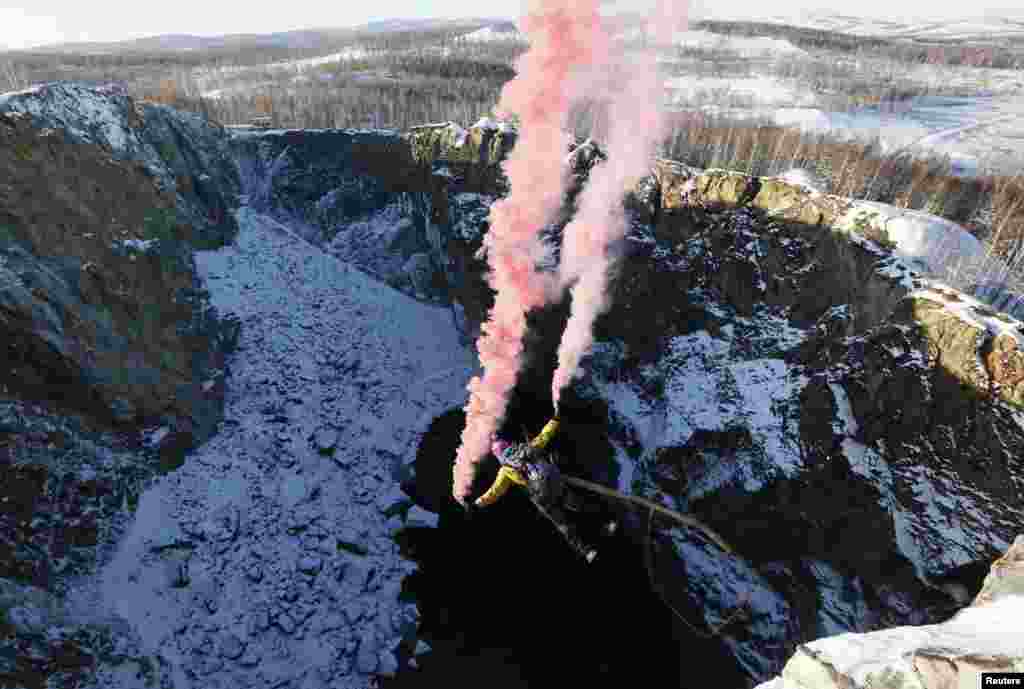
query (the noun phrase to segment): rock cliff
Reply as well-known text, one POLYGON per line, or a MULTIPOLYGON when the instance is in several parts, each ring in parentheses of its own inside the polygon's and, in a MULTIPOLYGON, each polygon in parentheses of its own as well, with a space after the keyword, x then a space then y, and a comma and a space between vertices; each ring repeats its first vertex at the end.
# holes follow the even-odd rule
POLYGON ((58 619, 25 611, 54 610, 65 582, 94 568, 98 543, 134 502, 149 476, 180 464, 184 453, 215 433, 223 404, 227 355, 238 333, 238 325, 215 314, 195 270, 193 251, 229 242, 237 230, 231 210, 237 205, 238 178, 222 130, 198 118, 162 106, 138 103, 119 92, 60 82, 0 96, 0 346, 3 350, 0 384, 0 580, 5 587, 0 604, 1 626, 21 632, 0 642, 0 682, 15 686, 39 687, 46 677, 86 670, 119 633, 109 626, 59 628, 58 619), (153 443, 146 443, 145 430, 158 430, 153 443), (38 606, 19 609, 18 602, 44 601, 38 606))

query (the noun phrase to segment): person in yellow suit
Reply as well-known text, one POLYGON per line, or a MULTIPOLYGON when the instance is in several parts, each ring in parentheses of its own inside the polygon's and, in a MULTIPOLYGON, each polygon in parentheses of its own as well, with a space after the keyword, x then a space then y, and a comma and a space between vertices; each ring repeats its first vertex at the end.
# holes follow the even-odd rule
MULTIPOLYGON (((491 450, 501 465, 497 476, 490 488, 472 503, 477 507, 486 507, 493 504, 513 486, 518 485, 526 488, 534 505, 552 522, 574 550, 590 564, 597 557, 597 550, 587 544, 580 538, 576 526, 566 513, 566 509, 578 512, 583 509, 582 498, 567 485, 558 467, 546 449, 558 429, 561 420, 556 416, 549 421, 538 436, 531 441, 522 443, 514 443, 499 437, 492 442, 491 450)), ((613 520, 605 525, 604 532, 609 535, 615 532, 616 524, 613 520)))

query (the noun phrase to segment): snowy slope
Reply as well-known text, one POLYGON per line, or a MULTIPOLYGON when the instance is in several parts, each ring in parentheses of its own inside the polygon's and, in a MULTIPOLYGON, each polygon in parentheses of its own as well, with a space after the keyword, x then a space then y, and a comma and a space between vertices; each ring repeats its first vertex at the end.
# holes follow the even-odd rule
POLYGON ((932 689, 940 685, 938 677, 953 681, 946 686, 980 686, 979 671, 1003 671, 1012 664, 1008 659, 1020 657, 1024 635, 1024 595, 1004 597, 986 606, 967 607, 944 624, 893 628, 864 634, 844 634, 815 641, 801 647, 786 668, 784 676, 760 685, 756 689, 792 689, 809 686, 843 686, 855 688, 876 686, 880 678, 887 677, 892 686, 932 689), (922 674, 920 662, 929 659, 937 659, 948 666, 952 672, 922 674), (832 671, 825 673, 822 666, 832 671))
POLYGON ((707 50, 717 50, 734 53, 746 57, 754 57, 770 55, 803 56, 808 54, 787 40, 760 36, 753 37, 724 35, 702 30, 690 30, 674 33, 672 39, 673 45, 684 49, 707 50))
POLYGON ((761 8, 746 8, 740 13, 729 7, 709 7, 702 11, 699 19, 723 21, 763 22, 836 32, 857 36, 920 40, 1002 42, 1024 38, 1024 16, 1007 11, 989 16, 970 16, 970 9, 965 6, 963 15, 957 18, 911 17, 892 19, 869 16, 856 16, 828 10, 806 9, 787 12, 778 10, 770 5, 765 5, 761 8))
POLYGON ((487 26, 469 33, 463 34, 460 39, 471 42, 482 42, 505 41, 526 42, 526 39, 516 30, 514 26, 506 27, 501 27, 487 26))
MULTIPOLYGON (((403 524, 404 503, 398 480, 407 475, 420 434, 435 416, 465 401, 465 386, 476 364, 472 351, 460 345, 446 311, 416 303, 301 240, 279 224, 244 207, 237 213, 242 230, 236 245, 196 256, 216 308, 236 314, 244 322, 239 350, 233 357, 223 429, 176 471, 160 479, 142 495, 133 523, 112 561, 72 596, 73 604, 97 615, 116 610, 141 635, 145 649, 165 660, 176 687, 263 687, 302 679, 304 687, 364 687, 370 683, 370 673, 396 670, 393 651, 401 638, 413 635, 417 614, 414 604, 397 602, 402 580, 416 565, 400 556, 391 534, 403 524)), ((404 519, 428 524, 437 518, 413 506, 404 519)), ((100 686, 125 686, 120 679, 107 676, 100 686)))

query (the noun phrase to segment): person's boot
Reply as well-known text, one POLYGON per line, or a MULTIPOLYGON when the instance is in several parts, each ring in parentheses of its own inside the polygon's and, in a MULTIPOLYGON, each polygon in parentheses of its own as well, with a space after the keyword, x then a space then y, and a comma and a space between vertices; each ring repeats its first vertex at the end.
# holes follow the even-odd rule
POLYGON ((585 559, 588 564, 593 562, 597 555, 597 550, 589 546, 581 539, 577 533, 575 528, 567 524, 559 525, 559 530, 572 548, 585 559))

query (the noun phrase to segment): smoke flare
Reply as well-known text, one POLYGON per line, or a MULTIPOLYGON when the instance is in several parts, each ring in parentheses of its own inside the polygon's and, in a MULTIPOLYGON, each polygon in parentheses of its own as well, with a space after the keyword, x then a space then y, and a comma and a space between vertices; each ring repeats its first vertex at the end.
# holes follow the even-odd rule
MULTIPOLYGON (((571 312, 558 353, 558 366, 552 380, 552 396, 557 410, 562 391, 579 372, 579 364, 593 342, 593 326, 596 319, 611 306, 608 284, 615 265, 609 249, 624 237, 627 223, 621 199, 628 187, 649 171, 650 161, 664 135, 665 121, 662 110, 663 77, 659 73, 656 51, 644 50, 637 61, 630 61, 625 54, 616 53, 600 98, 610 99, 606 151, 608 159, 592 168, 587 185, 581 193, 575 218, 564 230, 559 284, 571 287, 572 303, 571 312)), ((674 31, 685 27, 686 6, 673 6, 670 0, 659 0, 655 13, 646 28, 655 38, 656 48, 669 44, 674 31)))
POLYGON ((560 294, 556 277, 537 273, 535 265, 547 253, 538 235, 560 206, 568 182, 565 155, 569 141, 565 128, 571 104, 578 97, 581 86, 572 79, 573 71, 608 53, 608 45, 600 30, 599 0, 549 0, 532 4, 533 11, 520 21, 520 30, 530 38, 531 47, 516 63, 517 76, 505 85, 497 108, 499 117, 515 112, 520 117, 518 143, 502 165, 510 184, 510 195, 491 206, 491 227, 484 241, 491 268, 489 283, 496 292, 495 302, 477 345, 484 373, 470 381, 466 413, 467 419, 453 469, 453 496, 463 502, 470 492, 478 463, 488 453, 491 437, 503 420, 520 369, 527 312, 554 300, 560 294))

